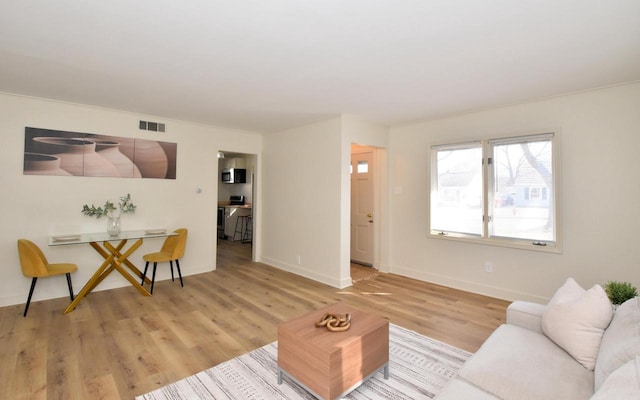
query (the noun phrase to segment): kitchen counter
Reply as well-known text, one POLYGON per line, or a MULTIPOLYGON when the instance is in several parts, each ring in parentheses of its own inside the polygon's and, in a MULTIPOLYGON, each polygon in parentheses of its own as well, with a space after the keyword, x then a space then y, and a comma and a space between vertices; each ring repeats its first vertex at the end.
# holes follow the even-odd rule
POLYGON ((231 240, 245 240, 245 234, 248 229, 246 225, 250 222, 246 218, 239 224, 238 222, 241 217, 251 217, 252 211, 252 204, 250 203, 239 205, 230 204, 230 201, 218 201, 218 216, 219 220, 218 225, 218 236, 222 233, 222 237, 231 240))
POLYGON ((246 203, 243 205, 233 205, 228 201, 222 201, 218 202, 218 207, 231 208, 251 209, 252 208, 252 204, 250 203, 246 203))

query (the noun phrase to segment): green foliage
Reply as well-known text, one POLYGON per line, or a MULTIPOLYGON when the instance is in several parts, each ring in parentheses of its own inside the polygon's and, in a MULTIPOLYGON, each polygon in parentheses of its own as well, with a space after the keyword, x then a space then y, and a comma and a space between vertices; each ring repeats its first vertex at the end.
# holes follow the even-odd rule
POLYGON ((618 305, 623 303, 629 299, 637 296, 637 289, 632 285, 628 282, 608 281, 604 288, 609 298, 613 304, 618 305))
MULTIPOLYGON (((91 206, 83 205, 82 213, 87 216, 99 218, 103 216, 112 216, 117 209, 113 202, 107 200, 103 207, 97 207, 92 204, 91 206)), ((126 194, 128 195, 121 197, 118 206, 121 214, 125 214, 134 213, 137 206, 132 202, 130 194, 126 194)))
POLYGON ((119 208, 123 214, 127 214, 136 212, 135 211, 136 207, 137 206, 132 203, 130 193, 125 196, 120 198, 119 208))

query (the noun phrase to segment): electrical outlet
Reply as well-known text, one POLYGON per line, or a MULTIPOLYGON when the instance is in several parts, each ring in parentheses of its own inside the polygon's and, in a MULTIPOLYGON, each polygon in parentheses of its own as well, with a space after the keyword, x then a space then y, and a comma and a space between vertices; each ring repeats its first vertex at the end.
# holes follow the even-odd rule
POLYGON ((299 254, 297 257, 297 261, 298 265, 301 265, 301 257, 299 254))
POLYGON ((489 272, 487 273, 493 272, 493 263, 489 261, 485 262, 485 272, 489 272))

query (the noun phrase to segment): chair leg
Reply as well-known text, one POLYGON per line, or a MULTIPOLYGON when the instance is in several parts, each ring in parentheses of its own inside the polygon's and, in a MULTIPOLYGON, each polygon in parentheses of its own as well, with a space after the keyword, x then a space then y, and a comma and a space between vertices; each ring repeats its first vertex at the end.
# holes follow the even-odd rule
POLYGON ((74 299, 74 296, 73 291, 71 277, 70 273, 66 273, 66 277, 68 285, 70 296, 71 301, 75 300, 74 299))
POLYGON ((35 286, 36 285, 37 277, 33 277, 27 301, 23 315, 23 317, 26 317, 30 303, 35 286))
POLYGON ((171 273, 172 281, 174 281, 174 276, 173 261, 170 260, 169 263, 170 261, 170 265, 171 273))
POLYGON ((154 285, 156 273, 157 262, 154 262, 153 269, 152 277, 151 288, 150 292, 152 295, 153 291, 154 285))
POLYGON ((182 278, 181 273, 181 272, 178 259, 175 260, 178 273, 181 285, 181 287, 184 287, 182 278))
POLYGON ((147 261, 145 265, 145 266, 142 278, 141 285, 144 286, 144 282, 146 277, 147 269, 148 271, 149 262, 147 261))

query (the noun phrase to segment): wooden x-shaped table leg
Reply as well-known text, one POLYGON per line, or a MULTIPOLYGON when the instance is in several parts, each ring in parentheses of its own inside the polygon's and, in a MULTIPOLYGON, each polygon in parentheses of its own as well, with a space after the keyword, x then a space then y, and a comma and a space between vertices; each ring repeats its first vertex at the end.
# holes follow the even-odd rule
MULTIPOLYGON (((97 242, 90 242, 91 245, 105 260, 66 309, 64 313, 68 313, 76 307, 78 303, 111 273, 115 269, 123 276, 142 294, 146 296, 152 296, 137 280, 143 276, 141 271, 132 263, 127 259, 136 249, 142 245, 143 240, 141 238, 136 240, 126 251, 122 252, 122 250, 127 243, 127 239, 122 239, 115 248, 110 242, 104 241, 102 246, 97 242), (123 264, 136 275, 136 279, 124 268, 123 264)), ((145 282, 150 283, 149 279, 145 277, 145 282)))

